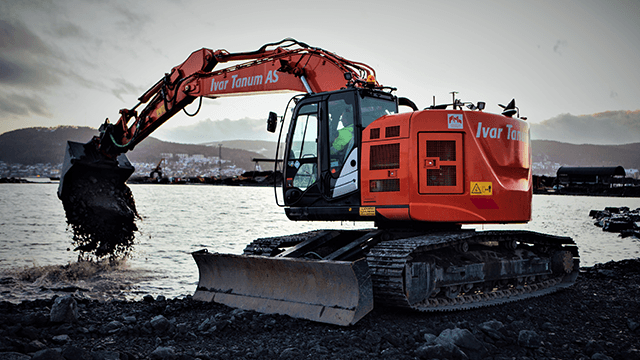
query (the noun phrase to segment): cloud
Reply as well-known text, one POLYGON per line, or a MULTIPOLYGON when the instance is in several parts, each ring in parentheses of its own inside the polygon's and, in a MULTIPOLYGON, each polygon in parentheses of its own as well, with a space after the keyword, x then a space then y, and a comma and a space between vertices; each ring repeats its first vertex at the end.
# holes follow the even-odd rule
POLYGON ((67 21, 62 22, 58 23, 53 26, 53 33, 59 38, 82 39, 87 39, 88 35, 79 27, 77 25, 67 21))
POLYGON ((634 111, 610 111, 596 114, 575 116, 570 114, 563 114, 537 124, 531 124, 531 138, 542 140, 553 140, 561 142, 577 144, 590 144, 607 145, 633 143, 640 142, 640 110, 634 111))
POLYGON ((162 140, 183 143, 193 143, 197 144, 215 141, 236 140, 260 140, 277 141, 277 135, 266 132, 266 119, 254 119, 245 118, 238 120, 231 120, 227 119, 214 121, 210 119, 205 120, 192 125, 173 128, 160 128, 151 135, 162 140))
POLYGON ((122 94, 133 94, 137 97, 146 91, 143 87, 137 86, 133 84, 125 79, 121 78, 117 78, 112 80, 116 87, 111 89, 111 93, 119 99, 124 101, 122 94))
POLYGON ((60 81, 59 77, 55 75, 55 71, 49 66, 46 60, 53 56, 52 52, 40 38, 19 21, 9 21, 0 18, 0 84, 12 86, 37 88, 54 84, 60 81))
POLYGON ((48 117, 53 116, 46 107, 44 101, 38 96, 29 96, 12 93, 8 94, 4 94, 0 91, 0 118, 20 116, 38 115, 48 117))
POLYGON ((553 50, 554 52, 560 54, 558 55, 562 55, 562 50, 568 46, 568 42, 565 40, 557 40, 556 44, 554 45, 553 50))

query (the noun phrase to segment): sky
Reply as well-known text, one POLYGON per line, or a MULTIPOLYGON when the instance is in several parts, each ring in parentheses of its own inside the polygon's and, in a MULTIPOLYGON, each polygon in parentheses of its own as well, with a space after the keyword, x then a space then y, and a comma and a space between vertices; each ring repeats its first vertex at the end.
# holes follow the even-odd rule
MULTIPOLYGON (((0 133, 27 127, 69 125, 98 127, 107 117, 116 122, 119 109, 136 106, 138 97, 192 52, 204 47, 239 52, 255 50, 264 44, 290 37, 372 66, 380 83, 398 88, 396 95, 411 98, 421 108, 431 105, 433 96, 441 103, 449 101, 453 90, 464 101, 485 101, 489 112, 501 112, 497 104, 515 99, 521 113, 532 125, 532 137, 568 142, 610 144, 640 142, 640 0, 588 1, 400 1, 274 1, 172 1, 158 0, 116 1, 27 0, 0 2, 0 133)), ((204 100, 200 114, 192 118, 180 113, 151 135, 167 141, 195 143, 239 139, 277 139, 263 129, 269 110, 282 114, 291 95, 279 94, 204 100)), ((194 103, 187 108, 192 113, 198 106, 194 103)))

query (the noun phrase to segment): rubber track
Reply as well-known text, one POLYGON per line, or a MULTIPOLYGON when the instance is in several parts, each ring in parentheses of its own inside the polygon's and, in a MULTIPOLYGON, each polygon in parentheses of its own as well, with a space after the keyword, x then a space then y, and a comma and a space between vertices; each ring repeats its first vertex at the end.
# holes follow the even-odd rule
POLYGON ((478 242, 514 240, 524 243, 547 245, 557 247, 563 246, 577 258, 577 249, 572 239, 527 231, 491 231, 481 232, 469 231, 462 231, 437 233, 397 240, 383 242, 372 248, 367 256, 367 261, 371 270, 376 304, 381 305, 406 308, 427 312, 461 310, 496 305, 551 293, 572 285, 575 280, 575 274, 579 271, 578 261, 574 262, 574 272, 562 278, 551 279, 534 284, 526 285, 519 289, 500 290, 485 294, 479 294, 460 296, 454 299, 428 299, 422 303, 413 305, 409 304, 404 293, 404 282, 403 278, 405 266, 411 259, 411 254, 415 251, 426 252, 449 246, 453 246, 463 241, 478 242))

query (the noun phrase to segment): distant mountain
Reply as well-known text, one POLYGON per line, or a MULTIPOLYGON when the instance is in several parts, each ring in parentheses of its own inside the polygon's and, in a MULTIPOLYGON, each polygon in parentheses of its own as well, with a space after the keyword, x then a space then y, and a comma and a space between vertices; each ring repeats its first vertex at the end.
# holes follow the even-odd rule
MULTIPOLYGON (((61 126, 54 128, 28 128, 11 131, 0 135, 0 161, 11 164, 34 165, 38 163, 48 164, 57 164, 62 163, 66 146, 68 140, 84 143, 90 141, 93 136, 98 135, 98 131, 92 128, 84 127, 61 126)), ((138 144, 134 150, 126 154, 132 162, 157 163, 161 158, 163 153, 194 155, 198 154, 208 157, 217 157, 219 153, 218 147, 201 145, 170 143, 150 137, 138 144)), ((242 149, 231 149, 223 144, 222 153, 222 158, 245 170, 254 170, 253 158, 262 158, 262 154, 242 149)))
POLYGON ((97 129, 86 127, 61 126, 54 128, 30 128, 20 129, 4 133, 0 135, 0 161, 17 164, 32 165, 39 163, 49 163, 53 164, 63 162, 64 152, 68 140, 86 143, 94 136, 98 135, 97 129))
MULTIPOLYGON (((67 140, 85 143, 98 133, 96 129, 85 127, 60 126, 55 128, 29 128, 11 131, 0 135, 0 161, 11 164, 33 165, 39 163, 58 164, 62 162, 67 140)), ((545 175, 554 175, 557 167, 564 165, 569 166, 622 166, 626 169, 640 169, 640 143, 621 145, 577 145, 545 140, 533 140, 532 144, 534 168, 534 174, 545 175)), ((200 154, 206 157, 218 157, 218 144, 222 144, 222 158, 246 170, 253 170, 254 166, 253 158, 274 158, 276 143, 268 141, 250 140, 223 141, 197 145, 166 142, 150 137, 138 145, 135 149, 127 154, 131 161, 156 164, 165 153, 194 155, 200 154)), ((271 169, 268 163, 262 163, 263 169, 271 169)))
POLYGON ((640 169, 640 143, 636 143, 623 145, 590 145, 586 144, 580 145, 569 144, 555 141, 543 140, 532 140, 533 158, 534 163, 552 162, 568 166, 622 166, 626 169, 640 169))

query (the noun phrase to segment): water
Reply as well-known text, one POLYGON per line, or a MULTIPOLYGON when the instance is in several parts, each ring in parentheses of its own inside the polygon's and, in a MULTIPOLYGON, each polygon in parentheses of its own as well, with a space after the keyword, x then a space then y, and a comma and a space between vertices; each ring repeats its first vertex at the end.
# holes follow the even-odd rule
MULTIPOLYGON (((82 295, 94 298, 139 298, 146 294, 163 295, 170 298, 194 293, 198 280, 197 267, 190 254, 203 248, 213 252, 240 254, 246 245, 255 238, 291 234, 321 228, 361 228, 372 227, 373 223, 333 222, 293 222, 287 219, 283 210, 275 205, 273 188, 188 185, 130 185, 143 220, 137 223, 140 230, 132 259, 114 269, 79 279, 45 276, 76 260, 77 254, 71 249, 71 233, 67 229, 63 208, 56 195, 57 184, 40 183, 36 184, 0 184, 0 272, 0 300, 18 301, 26 298, 47 297, 57 292, 51 288, 78 287, 82 295), (29 275, 30 281, 15 280, 25 276, 26 269, 37 275, 29 275)), ((582 266, 590 266, 596 263, 640 257, 640 241, 633 238, 621 239, 617 234, 604 232, 593 224, 593 220, 588 216, 589 210, 613 206, 640 207, 640 198, 575 197, 535 195, 533 203, 534 220, 528 224, 474 226, 478 229, 524 229, 572 237, 579 246, 582 266)))

